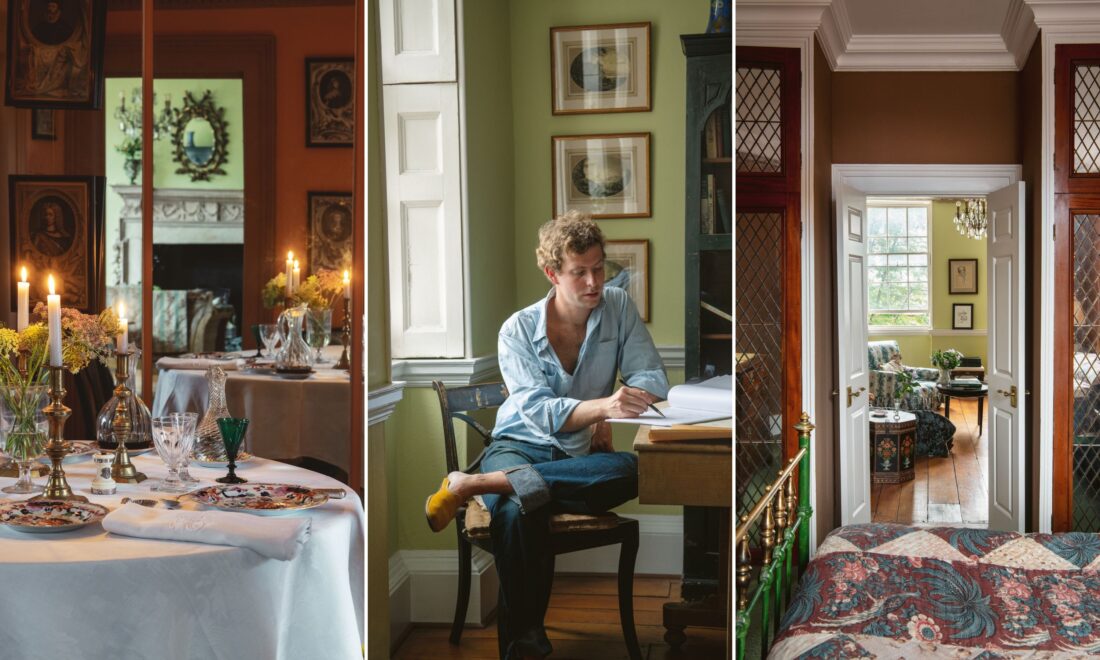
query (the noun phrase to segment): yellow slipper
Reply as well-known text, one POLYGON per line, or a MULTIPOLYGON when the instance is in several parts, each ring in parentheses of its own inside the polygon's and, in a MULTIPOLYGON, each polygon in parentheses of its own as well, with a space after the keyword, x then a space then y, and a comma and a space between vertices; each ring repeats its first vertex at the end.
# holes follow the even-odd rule
POLYGON ((444 477, 440 489, 428 497, 425 504, 425 513, 430 528, 435 532, 441 531, 447 527, 450 522, 455 516, 462 501, 460 497, 449 491, 448 487, 449 483, 448 477, 444 477))

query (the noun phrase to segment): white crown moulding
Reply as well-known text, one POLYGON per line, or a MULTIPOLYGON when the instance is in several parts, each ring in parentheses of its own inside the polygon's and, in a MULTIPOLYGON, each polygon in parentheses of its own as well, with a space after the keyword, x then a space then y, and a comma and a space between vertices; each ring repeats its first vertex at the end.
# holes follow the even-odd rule
MULTIPOLYGON (((999 33, 958 35, 853 35, 846 0, 739 0, 736 7, 737 34, 744 35, 779 30, 809 30, 815 32, 832 71, 1017 71, 1022 68, 1038 33, 1038 27, 1029 6, 1039 2, 1056 5, 1065 13, 1064 5, 1080 6, 1080 0, 1012 0, 999 33)), ((1088 4, 1096 6, 1096 18, 1100 21, 1100 1, 1088 0, 1088 4)))
POLYGON ((1034 14, 1034 22, 1039 29, 1062 32, 1066 31, 1079 32, 1096 31, 1100 30, 1100 3, 1096 0, 1026 0, 1027 5, 1034 14))

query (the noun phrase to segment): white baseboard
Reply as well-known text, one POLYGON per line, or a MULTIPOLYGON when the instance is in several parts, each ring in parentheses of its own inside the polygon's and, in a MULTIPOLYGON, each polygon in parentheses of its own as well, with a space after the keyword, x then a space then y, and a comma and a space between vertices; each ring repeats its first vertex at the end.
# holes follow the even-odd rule
MULTIPOLYGON (((390 557, 390 603, 391 640, 398 641, 411 623, 450 623, 453 619, 457 588, 457 550, 400 550, 390 557)), ((683 521, 680 515, 625 514, 640 521, 640 540, 635 575, 677 575, 682 571, 682 555, 683 521)), ((491 555, 475 548, 473 552, 471 594, 466 620, 467 625, 482 626, 496 607, 499 582, 491 555)), ((557 556, 555 566, 556 572, 576 574, 617 574, 619 547, 609 546, 557 556)))

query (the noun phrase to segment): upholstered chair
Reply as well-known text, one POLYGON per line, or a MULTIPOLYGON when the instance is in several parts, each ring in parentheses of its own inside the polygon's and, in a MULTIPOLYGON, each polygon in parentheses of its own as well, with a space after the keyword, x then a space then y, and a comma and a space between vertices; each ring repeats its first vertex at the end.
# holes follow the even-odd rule
POLYGON ((905 366, 902 361, 899 345, 894 340, 868 342, 868 360, 870 373, 869 390, 873 395, 875 405, 890 408, 894 407, 898 372, 905 371, 917 380, 917 389, 903 397, 901 408, 908 410, 938 410, 940 403, 940 398, 935 386, 939 376, 938 369, 905 366))

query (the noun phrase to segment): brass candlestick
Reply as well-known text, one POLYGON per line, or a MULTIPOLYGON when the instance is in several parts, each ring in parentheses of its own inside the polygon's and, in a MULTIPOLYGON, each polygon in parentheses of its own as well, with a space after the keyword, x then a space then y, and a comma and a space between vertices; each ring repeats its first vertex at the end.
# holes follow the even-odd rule
POLYGON ((335 366, 336 369, 350 370, 349 347, 351 339, 350 330, 350 299, 345 297, 344 300, 344 320, 342 334, 342 339, 343 349, 341 357, 335 366))
POLYGON ((127 384, 129 376, 128 370, 130 353, 116 352, 116 377, 117 383, 114 393, 118 400, 112 420, 112 437, 117 444, 115 452, 115 458, 112 468, 112 477, 115 481, 123 483, 139 483, 147 479, 146 475, 138 471, 131 461, 126 445, 126 441, 132 435, 132 424, 130 410, 130 398, 132 393, 127 384))
POLYGON ((49 428, 47 444, 45 450, 51 461, 51 469, 45 492, 31 499, 36 500, 65 500, 87 502, 87 497, 74 494, 67 481, 62 465, 63 458, 71 451, 71 445, 63 439, 63 429, 67 419, 71 414, 71 409, 64 405, 62 401, 66 392, 63 385, 62 376, 63 367, 50 365, 49 370, 49 391, 50 403, 42 410, 48 419, 49 428))

